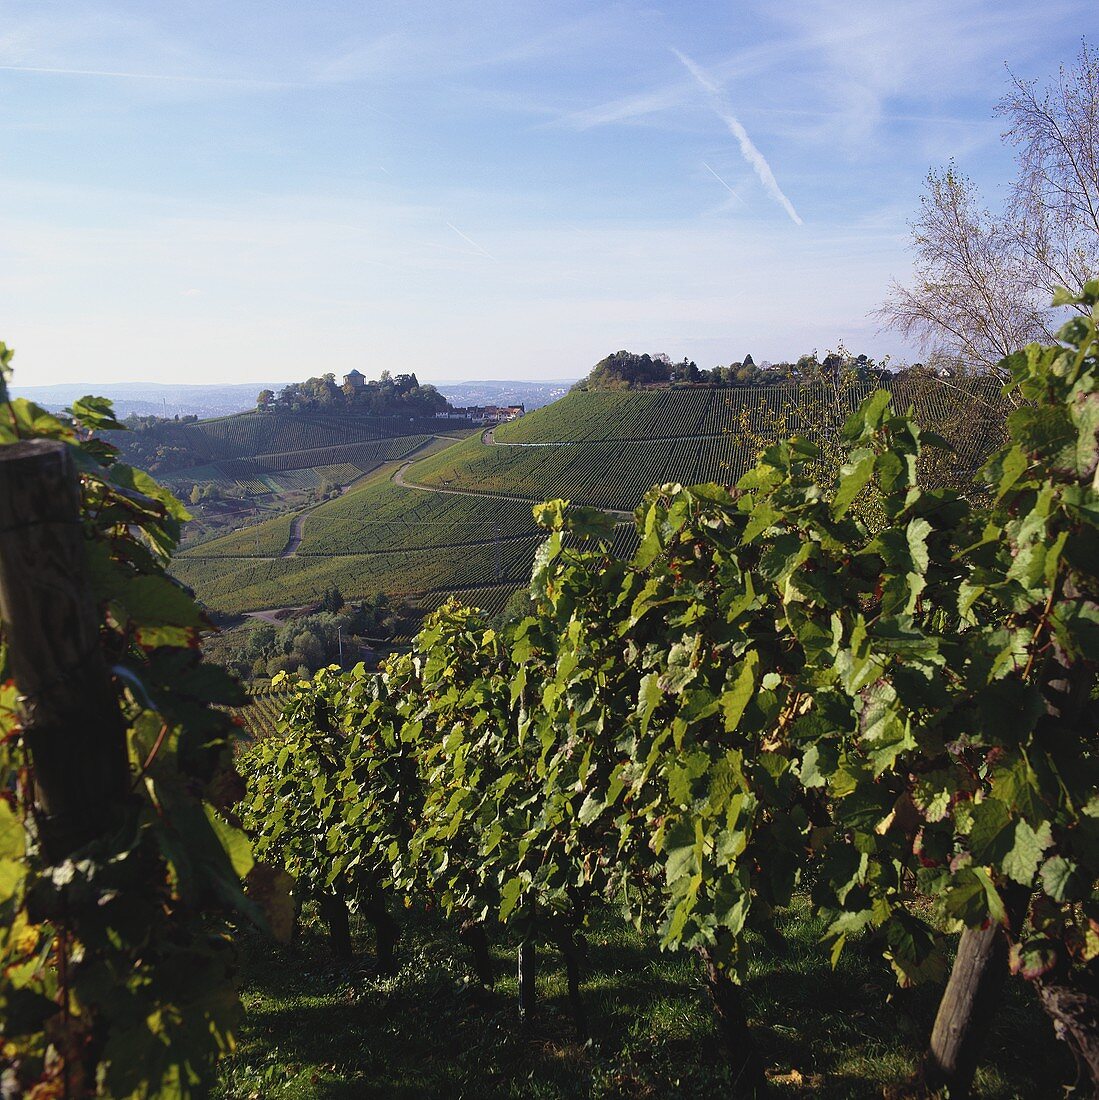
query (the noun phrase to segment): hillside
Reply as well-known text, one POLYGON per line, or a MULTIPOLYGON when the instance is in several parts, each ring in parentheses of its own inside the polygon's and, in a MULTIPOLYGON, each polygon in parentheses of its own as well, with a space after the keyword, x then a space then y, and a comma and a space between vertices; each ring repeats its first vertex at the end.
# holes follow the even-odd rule
POLYGON ((185 548, 231 532, 236 546, 242 538, 269 553, 277 553, 287 540, 270 546, 268 528, 253 533, 254 528, 269 520, 288 528, 291 514, 336 494, 386 464, 448 445, 473 429, 470 422, 423 417, 373 416, 348 412, 270 411, 207 419, 145 420, 129 431, 106 433, 127 461, 145 469, 172 488, 187 503, 195 519, 185 529, 185 548))
MULTIPOLYGON (((350 599, 382 591, 432 607, 454 590, 492 611, 525 582, 542 535, 531 515, 531 503, 561 497, 619 513, 621 546, 633 539, 629 514, 653 483, 735 482, 768 438, 798 432, 811 435, 837 426, 871 387, 867 385, 840 392, 823 384, 722 389, 671 389, 617 393, 576 392, 515 422, 450 443, 437 439, 408 460, 396 455, 341 495, 291 517, 286 515, 189 549, 177 558, 174 571, 216 609, 238 611, 308 603, 333 583, 350 599)), ((962 392, 924 376, 894 383, 898 404, 914 406, 921 421, 945 435, 957 447, 959 465, 970 469, 992 445, 1004 416, 995 383, 979 383, 962 392)))
MULTIPOLYGON (((623 392, 575 392, 550 406, 451 448, 413 466, 407 479, 420 486, 542 499, 558 496, 598 507, 630 511, 653 483, 735 482, 752 463, 762 443, 773 437, 836 430, 854 407, 876 387, 870 383, 858 383, 844 390, 821 382, 761 387, 665 389, 623 392)), ((918 419, 950 440, 963 467, 974 467, 988 450, 1003 418, 998 384, 982 379, 961 391, 927 375, 914 375, 891 384, 898 407, 914 407, 918 419)))

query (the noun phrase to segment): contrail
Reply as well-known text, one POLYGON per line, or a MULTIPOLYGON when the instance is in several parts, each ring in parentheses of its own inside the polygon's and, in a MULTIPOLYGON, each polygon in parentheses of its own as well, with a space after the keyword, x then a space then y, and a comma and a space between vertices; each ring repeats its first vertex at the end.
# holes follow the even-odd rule
POLYGON ((446 225, 461 238, 474 248, 481 254, 487 258, 493 259, 492 255, 480 245, 464 233, 451 223, 445 222, 446 225))
POLYGON ((711 99, 713 109, 739 143, 742 155, 752 167, 772 198, 781 205, 795 224, 802 225, 803 221, 780 187, 769 165, 723 97, 720 87, 711 80, 708 75, 687 56, 673 48, 673 52, 700 86, 705 90, 711 99))
POLYGON ((744 205, 743 200, 734 188, 731 187, 724 178, 717 173, 707 162, 702 162, 704 166, 725 189, 742 205, 744 205))
POLYGON ((6 65, 0 65, 0 71, 19 72, 38 74, 132 79, 154 81, 284 88, 294 86, 283 82, 268 81, 243 78, 209 77, 120 71, 92 70, 6 65))

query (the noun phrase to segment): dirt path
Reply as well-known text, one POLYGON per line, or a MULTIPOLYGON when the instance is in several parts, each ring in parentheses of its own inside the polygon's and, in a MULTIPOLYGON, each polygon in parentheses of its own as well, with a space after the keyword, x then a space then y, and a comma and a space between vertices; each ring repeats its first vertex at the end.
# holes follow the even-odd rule
MULTIPOLYGON (((405 478, 405 472, 414 462, 410 459, 403 464, 393 475, 394 483, 403 488, 435 493, 466 496, 497 500, 505 500, 528 504, 541 503, 533 498, 475 491, 471 490, 447 489, 407 482, 405 478)), ((602 508, 595 509, 608 515, 631 521, 634 517, 632 512, 602 508)))
POLYGON ((282 625, 296 612, 304 610, 311 605, 306 604, 294 607, 287 607, 247 612, 242 613, 244 617, 276 625, 282 625))
POLYGON ((532 448, 545 447, 556 447, 565 446, 574 441, 552 442, 519 443, 497 442, 494 437, 495 427, 486 429, 482 433, 481 440, 484 445, 507 447, 532 448))
POLYGON ((289 538, 286 546, 280 554, 280 558, 287 558, 295 555, 302 542, 305 521, 307 517, 307 512, 302 512, 294 516, 291 523, 289 538))
POLYGON ((500 447, 528 448, 551 447, 560 447, 572 444, 597 443, 668 442, 679 440, 702 440, 727 438, 731 433, 727 431, 704 433, 694 433, 686 435, 651 437, 644 436, 616 437, 612 439, 582 439, 562 441, 527 442, 504 442, 496 441, 494 435, 495 428, 490 428, 483 431, 481 439, 483 444, 500 447))
MULTIPOLYGON (((307 506, 295 514, 292 520, 287 544, 277 557, 284 558, 295 557, 303 540, 305 523, 309 513, 330 501, 324 500, 307 506)), ((382 465, 366 472, 339 488, 339 496, 344 495, 361 483, 377 474, 387 464, 382 465)), ((439 437, 434 436, 405 456, 405 466, 410 464, 415 455, 435 441, 439 437)))

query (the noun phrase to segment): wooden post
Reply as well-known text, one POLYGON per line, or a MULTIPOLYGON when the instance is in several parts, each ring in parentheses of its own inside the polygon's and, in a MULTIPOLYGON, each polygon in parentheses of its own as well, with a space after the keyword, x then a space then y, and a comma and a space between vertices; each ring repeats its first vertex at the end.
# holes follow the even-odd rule
POLYGON ((962 932, 949 980, 937 1011, 929 1046, 922 1069, 923 1083, 931 1091, 947 1089, 950 1096, 962 1098, 969 1095, 982 1047, 998 1005, 1000 992, 1006 978, 1008 946, 1005 932, 997 923, 983 929, 967 929, 962 932))
POLYGON ((1099 1100, 1099 972, 1091 966, 1078 966, 1074 968, 1061 967, 1038 979, 1036 985, 1043 1007, 1053 1022, 1055 1034, 1068 1045, 1076 1064, 1077 1076, 1070 1094, 1082 1100, 1099 1100))
POLYGON ((58 441, 33 440, 0 447, 0 619, 8 649, 8 664, 20 695, 21 720, 33 770, 38 824, 47 858, 57 862, 104 833, 116 822, 129 796, 130 773, 124 723, 100 643, 100 617, 89 586, 78 477, 67 447, 58 441))
POLYGON ((537 945, 532 931, 520 942, 518 948, 518 987, 520 1019, 524 1025, 530 1025, 534 1014, 536 1002, 536 981, 538 962, 537 945))
POLYGON ((969 1096, 983 1045, 997 1011, 1002 990, 1008 975, 1009 932, 1016 932, 1024 923, 1030 900, 1030 890, 1012 885, 1004 891, 1007 928, 995 923, 983 929, 967 929, 962 932, 953 966, 936 1014, 929 1046, 920 1069, 920 1087, 931 1092, 947 1090, 951 1098, 969 1096))

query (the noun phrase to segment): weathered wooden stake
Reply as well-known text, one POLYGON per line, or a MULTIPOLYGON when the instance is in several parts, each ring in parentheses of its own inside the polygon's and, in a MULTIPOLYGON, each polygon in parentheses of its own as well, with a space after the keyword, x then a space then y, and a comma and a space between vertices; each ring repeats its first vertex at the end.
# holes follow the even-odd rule
POLYGON ((1058 968, 1052 973, 1037 980, 1036 984, 1043 1007, 1053 1022, 1056 1036, 1068 1045, 1076 1064, 1077 1078, 1071 1091, 1072 1096, 1081 1100, 1099 1100, 1099 972, 1093 967, 1078 967, 1072 970, 1058 968))
POLYGON ((969 1095, 983 1044, 998 1006, 1000 992, 1007 976, 1008 943, 1004 929, 996 923, 985 929, 966 929, 961 935, 955 960, 936 1015, 929 1046, 922 1069, 923 1084, 931 1091, 948 1090, 950 1097, 964 1098, 969 1095))
POLYGON ((524 1025, 529 1025, 533 1019, 536 1003, 536 982, 538 963, 538 955, 536 941, 531 937, 521 941, 518 948, 518 986, 520 1019, 524 1025))
POLYGON ((47 857, 56 862, 110 830, 129 798, 130 777, 124 720, 100 644, 100 616, 89 585, 78 478, 66 445, 56 441, 33 440, 0 447, 0 612, 10 668, 20 695, 21 720, 33 770, 41 838, 47 857))

